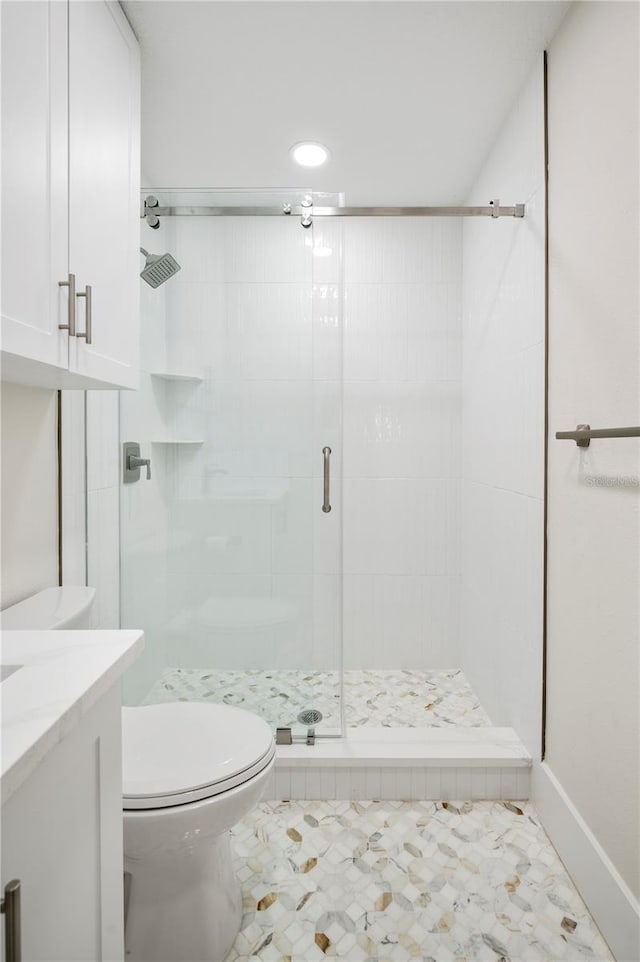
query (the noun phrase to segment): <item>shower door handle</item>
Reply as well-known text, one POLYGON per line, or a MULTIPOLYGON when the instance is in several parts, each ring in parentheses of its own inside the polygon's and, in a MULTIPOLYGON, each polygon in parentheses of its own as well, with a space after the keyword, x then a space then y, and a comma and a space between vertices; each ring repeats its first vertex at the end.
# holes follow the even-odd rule
POLYGON ((5 930, 4 934, 5 956, 5 962, 21 962, 22 955, 21 946, 21 914, 20 905, 21 885, 20 880, 14 879, 7 884, 4 889, 4 897, 0 905, 0 910, 5 916, 5 930))
POLYGON ((330 462, 331 448, 327 446, 323 447, 324 469, 324 476, 323 499, 322 512, 327 513, 331 511, 330 496, 330 462))

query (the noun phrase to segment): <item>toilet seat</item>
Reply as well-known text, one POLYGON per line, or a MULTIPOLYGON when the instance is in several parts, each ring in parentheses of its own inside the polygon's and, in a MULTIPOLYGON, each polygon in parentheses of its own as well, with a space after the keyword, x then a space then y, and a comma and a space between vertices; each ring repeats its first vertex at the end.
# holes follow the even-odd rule
POLYGON ((155 809, 181 805, 222 794, 252 779, 269 765, 276 752, 272 730, 263 719, 246 710, 222 704, 206 704, 194 702, 173 702, 123 709, 123 806, 124 810, 155 809))

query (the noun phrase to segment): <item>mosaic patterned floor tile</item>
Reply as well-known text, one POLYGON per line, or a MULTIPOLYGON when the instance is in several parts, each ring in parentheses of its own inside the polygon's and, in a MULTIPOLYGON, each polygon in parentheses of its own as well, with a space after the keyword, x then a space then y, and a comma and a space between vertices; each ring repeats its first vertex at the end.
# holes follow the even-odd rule
MULTIPOLYGON (((224 702, 253 710, 274 726, 293 727, 300 712, 310 707, 322 712, 323 720, 316 728, 318 732, 340 728, 340 697, 338 672, 289 670, 230 670, 167 668, 145 698, 145 704, 176 700, 224 702)), ((349 670, 345 672, 344 687, 346 722, 348 727, 372 726, 441 727, 452 725, 470 727, 491 726, 490 721, 462 672, 458 669, 440 671, 394 670, 349 670)))
POLYGON ((242 928, 226 961, 277 960, 284 962, 318 962, 330 958, 377 962, 416 959, 432 962, 611 962, 612 957, 542 828, 532 806, 507 802, 291 802, 263 802, 232 831, 237 871, 242 882, 244 910, 242 928))

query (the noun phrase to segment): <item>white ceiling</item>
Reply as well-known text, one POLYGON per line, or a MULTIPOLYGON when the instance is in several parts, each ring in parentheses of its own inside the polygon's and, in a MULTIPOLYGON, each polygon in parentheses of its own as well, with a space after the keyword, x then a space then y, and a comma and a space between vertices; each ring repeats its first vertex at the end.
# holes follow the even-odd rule
POLYGON ((570 4, 556 0, 549 2, 466 2, 306 0, 287 2, 219 2, 180 0, 124 0, 123 7, 141 43, 143 71, 142 126, 143 172, 153 186, 276 188, 305 187, 320 191, 342 191, 350 204, 451 204, 462 203, 521 85, 555 31, 570 4), (301 171, 289 157, 289 146, 304 138, 324 142, 333 154, 324 169, 301 171))

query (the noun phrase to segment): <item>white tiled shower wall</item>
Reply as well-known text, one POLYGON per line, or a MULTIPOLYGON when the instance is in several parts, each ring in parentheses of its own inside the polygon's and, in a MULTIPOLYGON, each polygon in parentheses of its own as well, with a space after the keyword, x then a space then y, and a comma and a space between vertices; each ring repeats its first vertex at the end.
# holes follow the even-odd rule
MULTIPOLYGON (((167 382, 152 376, 151 384, 164 395, 164 436, 197 444, 153 445, 154 455, 160 458, 168 510, 167 581, 167 663, 197 667, 338 667, 338 638, 330 626, 337 624, 337 558, 340 510, 324 517, 321 512, 322 443, 329 443, 339 457, 339 425, 336 421, 340 369, 332 366, 341 359, 333 343, 340 330, 331 265, 324 265, 324 282, 313 288, 311 233, 304 232, 297 221, 248 218, 180 219, 163 223, 164 236, 155 241, 173 251, 183 269, 165 288, 166 371, 197 374, 201 382, 167 382), (325 522, 316 532, 316 514, 325 522)), ((338 262, 338 250, 329 261, 338 262)))
POLYGON ((437 668, 459 665, 457 608, 459 479, 461 225, 457 219, 363 218, 344 221, 344 573, 344 655, 347 668, 437 668))
POLYGON ((166 451, 161 446, 151 444, 151 440, 164 436, 165 382, 150 377, 149 370, 166 370, 165 297, 162 289, 155 290, 141 282, 141 358, 140 389, 135 392, 120 392, 121 442, 136 441, 141 444, 141 456, 151 460, 151 480, 146 480, 146 472, 141 469, 141 479, 136 483, 120 485, 121 589, 121 623, 123 627, 142 627, 145 631, 145 648, 142 655, 127 673, 124 680, 124 695, 127 702, 138 702, 147 692, 151 679, 158 677, 166 664, 166 643, 169 608, 167 599, 168 520, 168 510, 164 480, 166 451))
POLYGON ((540 750, 542 683, 544 513, 545 285, 545 212, 543 86, 542 62, 537 64, 518 98, 468 199, 469 204, 486 203, 489 198, 500 197, 503 203, 526 202, 525 220, 466 221, 463 230, 463 300, 461 554, 461 665, 494 724, 513 726, 534 757, 540 750))

